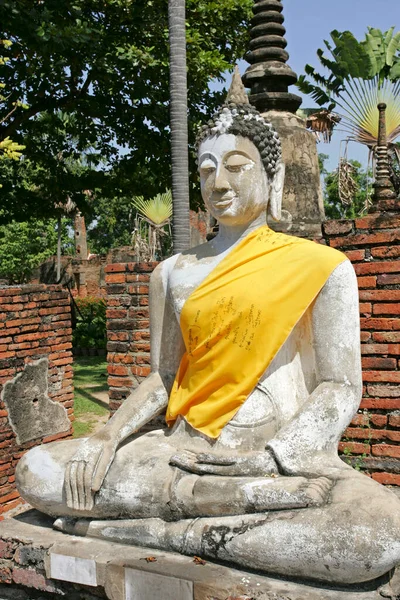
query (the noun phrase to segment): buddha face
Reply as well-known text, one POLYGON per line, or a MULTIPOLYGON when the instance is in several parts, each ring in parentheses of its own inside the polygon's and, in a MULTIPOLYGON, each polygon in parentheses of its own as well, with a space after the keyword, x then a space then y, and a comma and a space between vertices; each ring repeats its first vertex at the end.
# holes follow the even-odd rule
POLYGON ((269 196, 268 178, 262 163, 258 149, 249 139, 231 134, 225 134, 206 138, 199 147, 199 167, 202 196, 208 210, 220 223, 228 225, 244 225, 253 221, 267 208, 269 196))

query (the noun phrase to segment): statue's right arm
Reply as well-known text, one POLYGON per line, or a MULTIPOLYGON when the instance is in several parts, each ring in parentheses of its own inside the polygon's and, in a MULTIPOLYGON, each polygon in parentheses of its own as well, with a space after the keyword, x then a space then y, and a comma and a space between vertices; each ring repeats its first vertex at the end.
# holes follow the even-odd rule
POLYGON ((128 437, 138 431, 153 418, 165 410, 168 403, 169 393, 175 377, 183 351, 183 344, 178 323, 168 293, 168 275, 176 259, 176 255, 160 264, 153 272, 150 283, 151 357, 151 373, 126 399, 118 410, 102 429, 82 443, 77 453, 67 465, 65 476, 65 488, 68 506, 78 510, 88 510, 92 508, 94 495, 100 488, 116 453, 118 446, 128 437))

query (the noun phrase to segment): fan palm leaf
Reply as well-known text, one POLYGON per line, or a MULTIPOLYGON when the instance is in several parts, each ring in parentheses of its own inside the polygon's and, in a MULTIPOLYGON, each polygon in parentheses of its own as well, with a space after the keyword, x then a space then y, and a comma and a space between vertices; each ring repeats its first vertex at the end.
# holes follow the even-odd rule
MULTIPOLYGON (((335 108, 340 120, 340 128, 348 134, 350 139, 366 145, 372 150, 376 145, 378 137, 379 117, 377 105, 383 101, 387 106, 386 115, 387 137, 388 141, 391 145, 400 134, 400 32, 394 34, 394 27, 383 33, 378 29, 369 28, 364 41, 358 42, 351 32, 332 31, 331 36, 334 46, 325 40, 325 48, 332 56, 328 59, 320 48, 317 53, 322 66, 328 71, 330 75, 320 75, 311 65, 306 65, 305 72, 313 81, 307 80, 305 74, 299 78, 298 87, 305 93, 310 94, 317 104, 325 109, 324 118, 329 127, 336 126, 335 122, 329 123, 325 111, 332 112, 335 108)), ((315 118, 306 122, 310 128, 320 127, 320 122, 315 118)))
POLYGON ((155 226, 160 226, 168 222, 168 221, 172 215, 172 197, 171 190, 166 190, 166 192, 158 194, 153 198, 146 200, 141 196, 134 197, 131 205, 155 226))

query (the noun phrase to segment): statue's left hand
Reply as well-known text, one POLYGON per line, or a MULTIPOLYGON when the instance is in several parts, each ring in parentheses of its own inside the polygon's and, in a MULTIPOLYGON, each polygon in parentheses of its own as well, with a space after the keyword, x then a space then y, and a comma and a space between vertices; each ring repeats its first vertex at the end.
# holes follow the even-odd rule
POLYGON ((259 452, 252 452, 235 455, 221 455, 210 453, 201 453, 197 454, 190 451, 184 450, 170 459, 170 464, 195 474, 204 475, 238 476, 255 477, 274 476, 278 474, 278 467, 271 453, 267 450, 259 452))

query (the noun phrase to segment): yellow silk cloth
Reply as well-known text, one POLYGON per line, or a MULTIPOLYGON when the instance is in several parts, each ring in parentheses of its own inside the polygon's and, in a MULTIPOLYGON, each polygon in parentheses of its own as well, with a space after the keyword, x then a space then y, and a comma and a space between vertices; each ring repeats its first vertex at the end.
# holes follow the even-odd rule
POLYGON ((347 257, 337 250, 302 239, 274 232, 266 225, 248 234, 216 267, 190 296, 184 304, 180 322, 186 350, 181 361, 170 397, 166 417, 169 427, 180 414, 196 429, 212 438, 216 438, 246 400, 296 324, 318 294, 332 272, 347 257))

